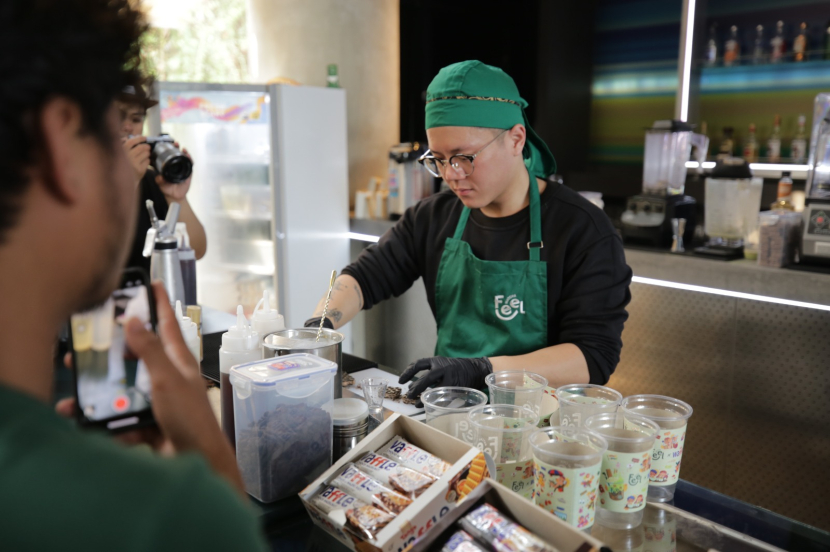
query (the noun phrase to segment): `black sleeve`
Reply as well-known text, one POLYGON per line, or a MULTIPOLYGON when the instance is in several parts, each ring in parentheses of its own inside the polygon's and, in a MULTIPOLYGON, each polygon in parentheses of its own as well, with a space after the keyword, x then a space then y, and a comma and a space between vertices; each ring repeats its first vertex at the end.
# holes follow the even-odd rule
POLYGON ((421 276, 416 249, 415 222, 416 206, 408 208, 399 222, 382 236, 378 243, 365 249, 355 262, 343 269, 342 273, 354 277, 359 284, 364 297, 364 309, 369 309, 374 305, 393 296, 399 296, 409 289, 416 280, 421 276))
POLYGON ((563 287, 561 298, 556 307, 556 316, 558 320, 558 343, 574 343, 582 352, 587 362, 591 384, 606 384, 618 363, 622 346, 621 334, 628 315, 625 309, 630 300, 629 286, 632 274, 625 261, 622 243, 615 234, 601 239, 576 256, 565 268, 563 287))

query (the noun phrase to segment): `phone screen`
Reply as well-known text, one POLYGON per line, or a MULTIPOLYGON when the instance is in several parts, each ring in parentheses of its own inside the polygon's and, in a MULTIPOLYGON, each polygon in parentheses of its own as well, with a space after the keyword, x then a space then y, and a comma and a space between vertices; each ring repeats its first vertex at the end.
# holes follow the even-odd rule
POLYGON ((78 407, 84 423, 101 423, 110 429, 135 425, 148 417, 151 397, 151 386, 145 363, 127 347, 125 336, 126 322, 134 317, 144 322, 148 330, 153 330, 155 318, 152 312, 146 279, 141 272, 127 271, 121 288, 114 291, 103 305, 93 310, 72 315, 70 320, 71 326, 78 407))

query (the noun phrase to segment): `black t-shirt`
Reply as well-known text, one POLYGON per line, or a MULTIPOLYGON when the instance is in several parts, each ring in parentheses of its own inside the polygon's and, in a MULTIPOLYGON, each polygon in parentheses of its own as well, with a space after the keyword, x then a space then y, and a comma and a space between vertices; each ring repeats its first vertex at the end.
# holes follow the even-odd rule
POLYGON ((167 216, 168 202, 155 181, 156 172, 148 169, 139 185, 139 193, 140 197, 136 230, 127 267, 143 267, 149 275, 151 258, 142 256, 147 231, 151 228, 151 223, 149 213, 145 204, 148 199, 153 201, 156 213, 160 220, 167 216))
MULTIPOLYGON (((556 183, 548 183, 541 197, 543 247, 540 252, 542 260, 548 263, 548 346, 572 342, 583 352, 588 365, 591 383, 605 384, 619 362, 622 329, 628 315, 625 309, 630 300, 629 286, 632 273, 625 260, 622 242, 607 216, 599 209, 571 189, 556 183)), ((364 309, 368 309, 378 302, 403 293, 421 276, 424 280, 428 301, 434 315, 436 278, 446 239, 453 236, 464 205, 451 191, 444 191, 425 199, 407 210, 401 220, 380 238, 378 243, 365 249, 357 260, 342 271, 358 280, 365 299, 364 309)), ((529 211, 528 207, 513 215, 499 218, 488 217, 479 210, 473 210, 462 237, 478 258, 491 261, 529 260, 527 244, 530 240, 529 211)))

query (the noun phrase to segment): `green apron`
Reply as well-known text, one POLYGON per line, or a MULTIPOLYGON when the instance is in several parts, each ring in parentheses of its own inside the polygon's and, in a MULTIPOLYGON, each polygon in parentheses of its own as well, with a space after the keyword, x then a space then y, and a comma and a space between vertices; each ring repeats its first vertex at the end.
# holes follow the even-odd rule
POLYGON ((477 258, 468 244, 461 239, 470 215, 470 209, 464 207, 453 238, 447 238, 436 280, 436 302, 438 338, 435 350, 436 356, 460 358, 525 354, 547 346, 547 264, 539 259, 542 244, 540 199, 536 178, 530 175, 530 224, 529 261, 488 261, 477 258))

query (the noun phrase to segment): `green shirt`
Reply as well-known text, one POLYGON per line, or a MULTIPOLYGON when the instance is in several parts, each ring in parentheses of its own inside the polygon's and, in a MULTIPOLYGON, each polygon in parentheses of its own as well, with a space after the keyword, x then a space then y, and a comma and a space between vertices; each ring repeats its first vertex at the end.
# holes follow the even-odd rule
POLYGON ((203 459, 197 455, 163 458, 149 452, 121 446, 105 436, 82 432, 70 422, 61 418, 47 405, 0 385, 0 549, 18 552, 31 550, 102 551, 260 551, 266 548, 253 507, 245 503, 224 480, 212 473, 203 459))

